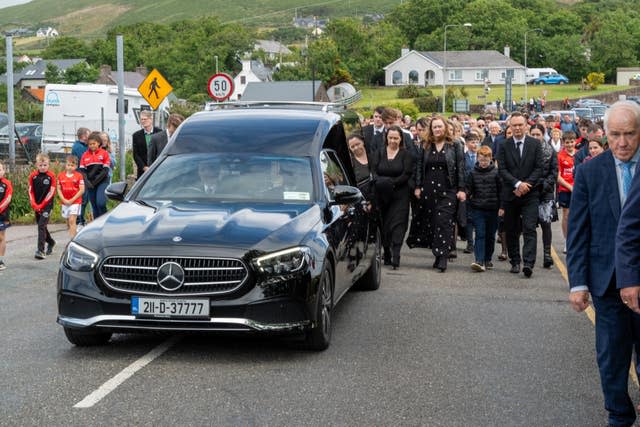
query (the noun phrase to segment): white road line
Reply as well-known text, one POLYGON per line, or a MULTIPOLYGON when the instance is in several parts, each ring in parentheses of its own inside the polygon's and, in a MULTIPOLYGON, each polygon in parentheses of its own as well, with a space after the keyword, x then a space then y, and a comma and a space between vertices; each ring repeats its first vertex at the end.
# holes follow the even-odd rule
POLYGON ((73 406, 75 408, 90 408, 110 393, 141 369, 168 350, 180 340, 181 336, 174 336, 154 348, 145 355, 132 363, 120 372, 82 400, 73 406))

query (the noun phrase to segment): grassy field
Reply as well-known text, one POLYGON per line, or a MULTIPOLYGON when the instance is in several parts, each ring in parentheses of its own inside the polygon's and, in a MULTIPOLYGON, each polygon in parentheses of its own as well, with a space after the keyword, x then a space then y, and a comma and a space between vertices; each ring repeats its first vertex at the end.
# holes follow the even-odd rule
MULTIPOLYGON (((566 96, 570 99, 587 98, 597 94, 627 89, 629 86, 602 85, 596 90, 580 90, 580 85, 576 84, 567 85, 527 85, 527 97, 544 97, 548 100, 563 100, 566 96)), ((357 109, 370 111, 378 105, 399 104, 413 104, 412 99, 401 99, 397 98, 398 87, 366 87, 361 89, 363 95, 361 100, 353 106, 357 109)), ((482 85, 475 86, 465 86, 471 104, 473 105, 496 101, 497 99, 504 100, 504 85, 492 85, 490 93, 485 99, 478 97, 484 95, 482 85)), ((519 102, 520 98, 524 96, 524 85, 513 85, 512 90, 512 98, 519 102)), ((442 86, 431 87, 434 96, 442 97, 442 86)))
POLYGON ((166 23, 181 20, 214 15, 219 17, 223 23, 236 21, 249 25, 290 25, 294 16, 316 16, 320 17, 361 16, 366 13, 385 13, 399 4, 399 0, 328 0, 324 1, 312 0, 236 0, 231 4, 225 0, 33 0, 27 4, 4 8, 0 14, 0 29, 16 28, 20 26, 35 27, 49 25, 56 27, 62 35, 91 38, 104 35, 106 31, 116 25, 126 25, 142 22, 166 23))

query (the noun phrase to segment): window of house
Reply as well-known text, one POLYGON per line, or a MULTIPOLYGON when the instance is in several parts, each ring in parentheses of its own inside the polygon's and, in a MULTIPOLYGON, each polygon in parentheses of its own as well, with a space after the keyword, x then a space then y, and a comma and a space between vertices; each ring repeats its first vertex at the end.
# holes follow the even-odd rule
POLYGON ((409 72, 409 83, 412 84, 416 84, 418 83, 419 75, 417 71, 413 70, 409 72))
POLYGON ((452 81, 460 81, 463 79, 462 76, 462 70, 450 70, 448 71, 449 75, 449 80, 452 81))
POLYGON ((241 85, 245 85, 246 83, 246 76, 240 76, 240 81, 241 85))
POLYGON ((400 71, 394 71, 392 75, 392 83, 395 84, 401 84, 403 79, 402 72, 400 71))
POLYGON ((488 70, 480 70, 475 72, 475 80, 478 81, 483 81, 486 79, 488 79, 488 70))

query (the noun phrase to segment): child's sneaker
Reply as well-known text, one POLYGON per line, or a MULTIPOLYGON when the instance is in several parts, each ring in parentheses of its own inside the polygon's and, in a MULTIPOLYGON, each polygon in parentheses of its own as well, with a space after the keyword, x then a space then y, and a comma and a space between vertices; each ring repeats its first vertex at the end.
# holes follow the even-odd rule
POLYGON ((490 270, 492 270, 494 267, 493 263, 489 261, 487 262, 485 262, 485 269, 490 270))
POLYGON ((7 268, 4 262, 5 261, 0 260, 0 271, 5 270, 7 268))
POLYGON ((35 258, 41 260, 46 258, 46 257, 45 253, 39 250, 37 250, 34 255, 35 258))
POLYGON ((485 271, 485 267, 483 265, 476 262, 473 262, 471 265, 471 269, 474 271, 479 272, 483 272, 485 271))
POLYGON ((53 241, 52 242, 47 244, 47 246, 45 254, 47 255, 51 255, 53 251, 53 249, 57 242, 53 241))

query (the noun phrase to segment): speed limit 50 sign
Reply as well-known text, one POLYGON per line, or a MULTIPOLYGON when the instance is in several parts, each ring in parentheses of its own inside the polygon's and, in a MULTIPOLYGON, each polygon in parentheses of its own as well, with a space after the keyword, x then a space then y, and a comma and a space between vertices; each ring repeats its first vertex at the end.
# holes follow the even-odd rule
POLYGON ((227 99, 232 95, 234 88, 233 79, 228 75, 223 73, 219 73, 214 75, 209 79, 207 88, 210 96, 217 101, 223 101, 227 99))

